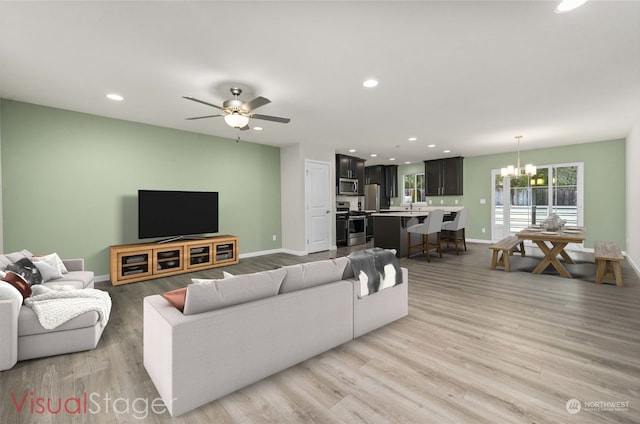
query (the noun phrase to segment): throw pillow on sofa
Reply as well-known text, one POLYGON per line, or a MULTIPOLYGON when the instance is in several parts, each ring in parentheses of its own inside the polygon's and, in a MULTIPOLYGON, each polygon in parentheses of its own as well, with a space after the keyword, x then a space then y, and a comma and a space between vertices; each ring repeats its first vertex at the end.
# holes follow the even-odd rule
POLYGON ((286 273, 284 269, 275 270, 235 276, 230 278, 218 280, 192 279, 193 283, 187 286, 184 309, 183 314, 188 315, 195 314, 231 306, 277 295, 286 273))
POLYGON ((60 274, 64 274, 69 273, 64 263, 56 252, 46 255, 38 255, 31 258, 34 263, 37 261, 45 261, 50 264, 53 268, 59 270, 60 274))
POLYGON ((23 258, 30 258, 34 255, 29 251, 25 249, 22 250, 18 252, 14 252, 1 255, 2 256, 7 259, 10 263, 14 263, 18 261, 23 258))
POLYGON ((31 252, 25 249, 21 251, 4 254, 0 254, 0 270, 4 271, 10 265, 24 258, 30 258, 33 256, 31 252))
POLYGON ((43 282, 45 282, 63 277, 62 273, 54 256, 49 255, 42 257, 34 257, 32 261, 39 271, 42 276, 43 282))
POLYGON ((19 275, 25 279, 30 285, 40 284, 43 280, 42 276, 37 268, 29 258, 23 258, 10 265, 6 269, 7 271, 11 271, 19 275))
POLYGON ((184 312, 184 309, 187 287, 180 288, 163 293, 162 292, 162 296, 173 306, 177 308, 180 312, 184 312))

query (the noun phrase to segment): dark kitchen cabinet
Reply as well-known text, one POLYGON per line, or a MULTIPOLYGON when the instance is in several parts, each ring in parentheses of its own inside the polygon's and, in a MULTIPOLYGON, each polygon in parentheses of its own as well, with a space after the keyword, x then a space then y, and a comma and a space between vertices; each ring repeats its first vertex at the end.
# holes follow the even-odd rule
POLYGON ((362 178, 364 181, 364 160, 355 157, 344 155, 336 154, 336 177, 339 178, 353 178, 351 179, 359 178, 359 174, 362 173, 362 178))
POLYGON ((376 165, 374 166, 367 166, 365 169, 365 184, 376 184, 384 186, 385 182, 385 170, 383 165, 376 165))
POLYGON ((339 178, 356 179, 358 180, 358 195, 364 195, 365 175, 365 160, 359 158, 346 155, 336 154, 336 185, 339 185, 339 178))
POLYGON ((365 216, 367 216, 366 238, 367 243, 368 242, 372 239, 373 239, 374 229, 374 217, 369 213, 365 216))
POLYGON ((398 197, 398 184, 397 173, 398 165, 376 165, 374 166, 369 166, 365 168, 365 184, 377 184, 381 186, 381 194, 387 198, 398 197))
POLYGON ((336 220, 336 246, 347 246, 347 219, 346 215, 342 216, 337 215, 336 220))
POLYGON ((463 157, 455 157, 445 159, 425 161, 426 195, 429 196, 463 195, 463 157))
POLYGON ((360 196, 364 196, 365 188, 365 160, 359 159, 357 159, 356 164, 356 177, 358 180, 358 195, 360 196))
POLYGON ((398 180, 397 173, 398 165, 386 165, 385 168, 385 190, 387 198, 393 198, 398 197, 398 180))

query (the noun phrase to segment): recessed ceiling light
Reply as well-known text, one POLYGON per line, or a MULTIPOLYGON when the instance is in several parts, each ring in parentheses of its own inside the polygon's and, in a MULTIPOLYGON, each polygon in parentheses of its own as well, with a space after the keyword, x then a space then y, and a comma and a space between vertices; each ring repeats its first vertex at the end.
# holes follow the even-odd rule
POLYGON ((257 126, 252 128, 256 131, 261 131, 264 129, 261 127, 257 126))
POLYGON ((110 93, 106 95, 106 97, 112 100, 117 101, 121 101, 124 99, 123 96, 120 95, 115 93, 110 93))
POLYGON ((396 159, 392 157, 393 158, 389 158, 390 161, 395 161, 396 159))
POLYGON ((450 153, 452 151, 448 150, 445 150, 442 152, 446 153, 450 153))
POLYGON ((579 7, 584 4, 587 0, 562 0, 555 9, 556 13, 562 13, 570 11, 575 9, 579 7))
POLYGON ((410 161, 406 161, 403 163, 407 164, 411 164, 411 162, 410 161))
POLYGON ((429 147, 427 148, 432 148, 436 146, 435 144, 431 144, 427 146, 429 147))
POLYGON ((415 137, 411 137, 407 140, 411 141, 415 141, 418 139, 415 137))
POLYGON ((374 154, 369 155, 372 157, 377 157, 377 154, 374 153, 374 154))
POLYGON ((378 85, 378 81, 374 79, 369 79, 363 82, 363 86, 367 88, 372 88, 377 86, 378 85))
POLYGON ((349 152, 351 153, 355 153, 356 151, 356 149, 350 149, 349 152))

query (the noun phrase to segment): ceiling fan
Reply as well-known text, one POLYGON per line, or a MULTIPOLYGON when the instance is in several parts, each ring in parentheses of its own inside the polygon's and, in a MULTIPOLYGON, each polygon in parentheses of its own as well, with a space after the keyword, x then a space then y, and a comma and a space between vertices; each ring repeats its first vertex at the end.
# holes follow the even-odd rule
POLYGON ((213 107, 222 111, 224 113, 218 114, 194 117, 185 119, 192 120, 223 116, 227 125, 242 130, 249 130, 248 126, 249 118, 258 119, 282 123, 289 123, 291 119, 279 117, 252 113, 251 112, 255 109, 271 102, 269 99, 260 96, 248 102, 244 102, 237 97, 242 93, 242 89, 235 87, 229 89, 235 98, 224 101, 222 107, 190 96, 183 96, 183 98, 189 100, 213 107))

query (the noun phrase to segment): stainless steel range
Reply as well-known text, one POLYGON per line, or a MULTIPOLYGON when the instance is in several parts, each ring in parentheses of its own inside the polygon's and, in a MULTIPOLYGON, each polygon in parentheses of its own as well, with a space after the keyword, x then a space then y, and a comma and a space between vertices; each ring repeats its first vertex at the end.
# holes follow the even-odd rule
POLYGON ((365 211, 359 211, 349 210, 349 202, 337 202, 336 207, 336 213, 337 217, 346 215, 347 226, 346 227, 346 240, 347 246, 353 246, 366 243, 366 237, 367 217, 365 211))

